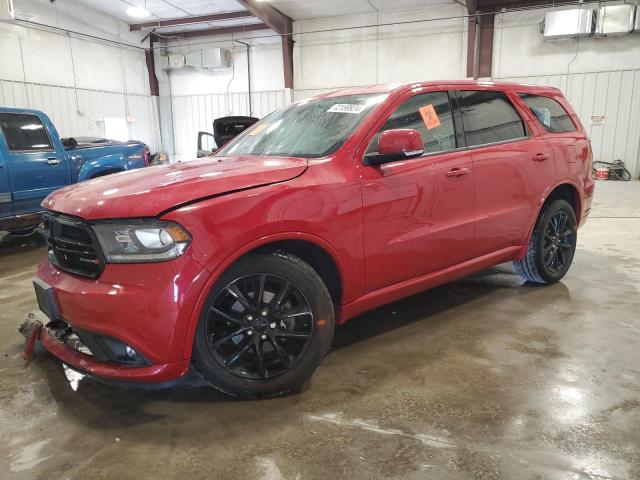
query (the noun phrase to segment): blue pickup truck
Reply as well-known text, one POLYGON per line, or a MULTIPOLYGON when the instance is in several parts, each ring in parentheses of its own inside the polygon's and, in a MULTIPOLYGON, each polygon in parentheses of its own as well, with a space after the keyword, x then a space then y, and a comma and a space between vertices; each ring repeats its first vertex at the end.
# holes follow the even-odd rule
POLYGON ((20 232, 38 226, 42 200, 51 192, 67 185, 109 174, 148 166, 150 159, 148 147, 144 143, 135 141, 123 142, 108 140, 61 138, 49 118, 42 112, 35 110, 0 108, 0 231, 20 232))

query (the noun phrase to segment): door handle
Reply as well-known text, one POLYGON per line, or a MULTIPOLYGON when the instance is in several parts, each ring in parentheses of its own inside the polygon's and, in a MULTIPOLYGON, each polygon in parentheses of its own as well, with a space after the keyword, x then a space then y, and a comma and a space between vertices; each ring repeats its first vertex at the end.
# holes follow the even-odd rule
POLYGON ((449 177, 454 177, 452 178, 460 177, 466 175, 470 173, 470 169, 466 167, 462 168, 456 167, 446 172, 446 176, 449 177))
POLYGON ((61 160, 55 157, 50 157, 44 162, 47 163, 47 164, 52 166, 59 165, 61 162, 61 160))
POLYGON ((545 153, 538 153, 534 155, 533 160, 539 162, 545 161, 546 160, 550 158, 550 155, 545 153))

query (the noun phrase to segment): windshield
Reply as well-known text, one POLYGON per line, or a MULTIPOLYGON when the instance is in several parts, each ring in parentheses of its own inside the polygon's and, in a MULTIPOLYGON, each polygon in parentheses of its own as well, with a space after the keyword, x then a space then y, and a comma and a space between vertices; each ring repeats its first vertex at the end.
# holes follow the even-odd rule
POLYGON ((355 129, 374 107, 379 104, 386 98, 386 94, 366 94, 306 100, 274 112, 244 132, 228 145, 218 152, 217 156, 259 155, 264 156, 284 156, 310 158, 316 158, 332 154, 341 147, 355 129))

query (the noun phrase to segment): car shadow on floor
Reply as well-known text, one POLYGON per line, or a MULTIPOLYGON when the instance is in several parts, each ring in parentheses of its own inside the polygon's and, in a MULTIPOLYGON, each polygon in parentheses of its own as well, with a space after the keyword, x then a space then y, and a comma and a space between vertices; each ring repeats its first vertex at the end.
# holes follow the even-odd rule
POLYGON ((483 297, 504 289, 512 289, 511 295, 526 295, 542 286, 524 281, 514 271, 511 264, 502 264, 461 279, 420 293, 362 314, 336 327, 332 350, 338 350, 420 321, 428 321, 430 327, 435 327, 434 322, 446 322, 439 314, 477 300, 483 297))
POLYGON ((7 257, 12 257, 18 254, 23 254, 44 248, 46 244, 43 236, 37 232, 25 235, 16 235, 5 232, 0 232, 0 258, 7 257))

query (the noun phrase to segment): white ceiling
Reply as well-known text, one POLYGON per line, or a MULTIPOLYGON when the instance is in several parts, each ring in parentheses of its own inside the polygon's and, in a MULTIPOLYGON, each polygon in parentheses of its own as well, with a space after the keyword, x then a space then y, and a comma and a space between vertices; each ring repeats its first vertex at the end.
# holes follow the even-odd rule
POLYGON ((244 10, 242 6, 234 0, 78 0, 79 2, 99 11, 112 15, 130 24, 135 23, 142 23, 157 20, 187 17, 194 15, 203 15, 235 11, 244 10), (144 8, 152 14, 149 18, 138 19, 133 18, 127 15, 126 11, 131 5, 144 8))
MULTIPOLYGON (((234 0, 77 0, 81 3, 94 9, 116 17, 129 24, 150 22, 156 20, 163 20, 244 10, 241 4, 234 0), (127 15, 126 11, 130 6, 143 7, 152 14, 148 17, 141 19, 133 18, 127 15)), ((412 10, 452 2, 456 0, 266 0, 273 6, 294 20, 299 20, 323 17, 371 13, 378 11, 387 12, 402 10, 412 10)), ((262 22, 258 19, 250 16, 250 18, 237 19, 161 28, 156 31, 161 34, 180 31, 195 30, 253 24, 262 22)))
POLYGON ((322 17, 336 16, 376 12, 378 10, 387 12, 401 10, 411 10, 451 2, 447 0, 270 0, 269 3, 282 12, 294 20, 298 20, 322 17))

